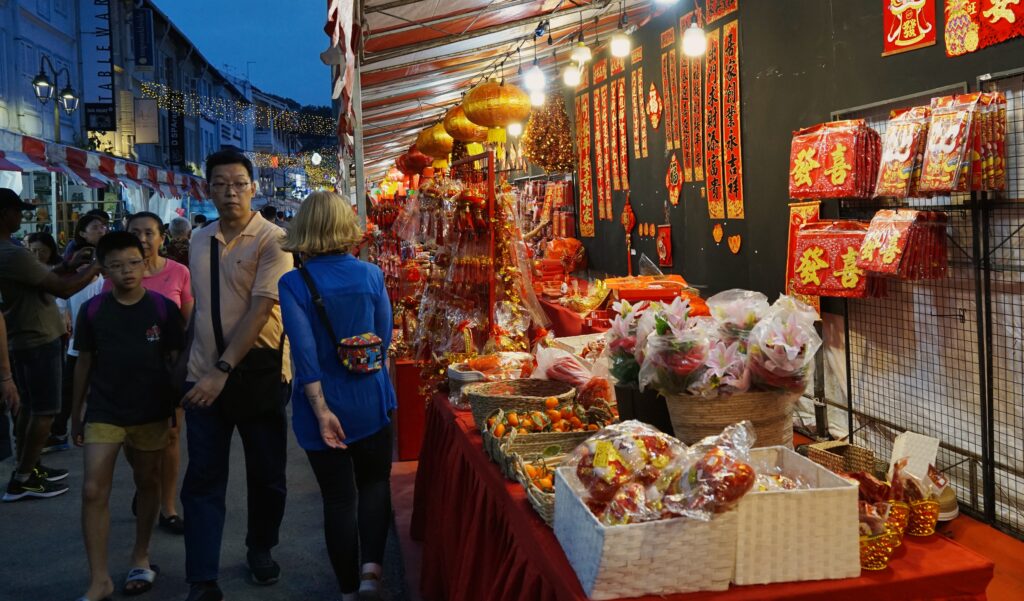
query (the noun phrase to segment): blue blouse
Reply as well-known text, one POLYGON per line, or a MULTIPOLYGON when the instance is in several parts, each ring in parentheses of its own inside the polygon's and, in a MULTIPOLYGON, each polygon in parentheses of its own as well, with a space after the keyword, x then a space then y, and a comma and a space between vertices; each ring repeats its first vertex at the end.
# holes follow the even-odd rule
MULTIPOLYGON (((338 418, 346 436, 344 443, 349 444, 373 435, 389 423, 388 412, 396 408, 396 398, 386 368, 373 374, 352 374, 339 362, 335 344, 318 317, 308 288, 297 269, 284 275, 279 282, 280 303, 284 329, 289 339, 293 366, 293 428, 300 446, 307 450, 325 450, 329 448, 321 438, 317 419, 304 392, 304 384, 320 381, 327 405, 338 418)), ((383 272, 375 265, 361 261, 348 254, 314 257, 304 263, 322 297, 334 331, 341 339, 371 332, 382 338, 385 355, 391 343, 393 323, 391 305, 385 288, 383 272)))

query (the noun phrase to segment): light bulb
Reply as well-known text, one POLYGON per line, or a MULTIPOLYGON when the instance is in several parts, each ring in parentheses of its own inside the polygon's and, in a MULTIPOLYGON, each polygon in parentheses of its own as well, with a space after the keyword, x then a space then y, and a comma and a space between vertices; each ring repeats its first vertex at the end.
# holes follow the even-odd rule
POLYGON ((322 161, 322 157, 318 152, 314 152, 311 157, 311 163, 315 166, 316 166, 320 165, 322 161))
POLYGON ((563 82, 568 87, 574 87, 578 86, 581 80, 581 74, 578 66, 574 64, 566 66, 563 72, 563 82))
POLYGON ((683 36, 683 51, 686 56, 695 57, 705 55, 707 44, 705 33, 703 29, 695 23, 692 23, 686 30, 683 36))
POLYGON ((527 90, 534 91, 543 91, 546 85, 546 78, 543 72, 535 63, 526 73, 524 77, 524 85, 527 90))
POLYGON ((516 122, 510 123, 507 127, 507 134, 513 137, 517 137, 521 135, 523 130, 522 124, 516 122))
POLYGON ((611 37, 610 48, 612 56, 621 58, 629 55, 631 46, 630 39, 625 33, 620 30, 611 37))
POLYGON ((530 93, 530 97, 531 105, 537 107, 545 105, 546 98, 545 94, 543 90, 536 90, 530 93))
POLYGON ((576 62, 582 64, 590 61, 592 57, 591 50, 581 41, 574 47, 571 53, 571 59, 576 62))

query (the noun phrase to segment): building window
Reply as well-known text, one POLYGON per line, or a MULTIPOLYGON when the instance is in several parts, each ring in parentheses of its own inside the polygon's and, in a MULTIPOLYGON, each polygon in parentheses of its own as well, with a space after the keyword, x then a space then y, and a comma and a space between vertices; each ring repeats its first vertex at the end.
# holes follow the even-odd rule
POLYGON ((51 16, 50 11, 50 0, 36 0, 37 10, 37 14, 42 18, 49 21, 51 16))
POLYGON ((54 0, 54 11, 58 14, 66 17, 68 14, 68 0, 54 0))

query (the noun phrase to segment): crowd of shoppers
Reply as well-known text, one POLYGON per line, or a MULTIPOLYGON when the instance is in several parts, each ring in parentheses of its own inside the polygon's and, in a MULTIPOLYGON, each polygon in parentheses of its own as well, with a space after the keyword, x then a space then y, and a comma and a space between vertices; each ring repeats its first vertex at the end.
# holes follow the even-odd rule
POLYGON ((220 601, 220 551, 224 533, 230 446, 236 429, 242 441, 246 464, 247 568, 253 585, 273 585, 282 577, 282 568, 273 557, 285 508, 289 399, 294 435, 306 454, 323 499, 324 530, 329 559, 344 601, 379 598, 384 546, 390 521, 391 417, 396 401, 383 361, 393 332, 391 310, 380 269, 351 254, 362 237, 355 212, 338 194, 312 193, 291 221, 268 209, 266 217, 251 209, 256 187, 251 161, 242 154, 227 149, 206 158, 207 185, 218 214, 216 221, 176 219, 166 226, 158 215, 142 211, 129 216, 124 232, 108 232, 106 215, 84 214, 62 256, 49 235, 34 235, 25 249, 11 240, 29 206, 12 191, 0 188, 0 461, 14 417, 15 464, 2 499, 49 498, 68 492, 67 472, 40 464, 42 451, 67 449, 67 421, 72 443, 83 448, 82 527, 90 573, 82 601, 106 600, 117 588, 107 566, 111 490, 116 459, 123 449, 131 467, 135 489, 136 538, 131 549, 131 566, 119 589, 128 596, 144 593, 156 584, 158 572, 148 550, 154 526, 183 535, 189 601, 220 601), (373 346, 375 360, 355 368, 339 359, 339 342, 356 336, 373 346), (187 462, 177 511, 180 435, 185 436, 187 462))

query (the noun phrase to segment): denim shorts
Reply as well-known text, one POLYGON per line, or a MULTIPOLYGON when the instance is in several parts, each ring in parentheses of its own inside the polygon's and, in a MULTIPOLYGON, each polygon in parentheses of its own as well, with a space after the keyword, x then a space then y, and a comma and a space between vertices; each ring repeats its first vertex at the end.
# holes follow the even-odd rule
POLYGON ((61 410, 63 348, 61 339, 57 338, 52 342, 26 349, 10 351, 10 359, 12 366, 13 376, 21 398, 22 407, 28 411, 30 415, 57 415, 61 410))

